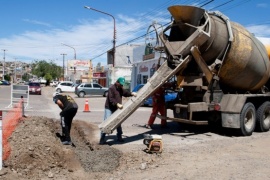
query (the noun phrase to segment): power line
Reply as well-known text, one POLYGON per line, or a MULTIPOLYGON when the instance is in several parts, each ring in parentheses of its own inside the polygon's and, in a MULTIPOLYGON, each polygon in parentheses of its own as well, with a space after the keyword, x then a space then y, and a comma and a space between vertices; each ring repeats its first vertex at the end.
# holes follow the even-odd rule
MULTIPOLYGON (((135 41, 145 37, 146 34, 144 34, 142 35, 137 37, 124 43, 120 44, 115 47, 118 47, 124 45, 124 44, 128 44, 135 41)), ((223 3, 210 9, 211 10, 226 6, 227 5, 233 2, 233 0, 229 0, 229 1, 223 3)), ((201 7, 211 4, 210 3, 214 2, 214 0, 204 0, 199 4, 203 3, 205 3, 200 6, 201 7)), ((230 7, 230 9, 244 4, 252 0, 244 0, 239 3, 230 7)), ((98 55, 91 59, 95 59, 107 53, 107 52, 108 51, 104 52, 98 55)), ((165 24, 161 26, 167 26, 169 23, 165 24)), ((197 0, 199 1, 195 1, 195 2, 199 2, 202 0, 197 0)), ((186 3, 190 0, 186 0, 185 3, 186 3)), ((147 14, 152 14, 150 13, 144 13, 147 14)), ((194 4, 194 1, 193 2, 194 4)))
MULTIPOLYGON (((156 20, 159 19, 170 19, 171 15, 169 13, 164 15, 163 13, 159 14, 158 13, 163 11, 165 7, 167 7, 173 4, 173 3, 180 2, 179 0, 170 0, 153 9, 149 12, 140 15, 140 18, 144 18, 145 19, 149 17, 151 17, 156 20)), ((129 33, 126 34, 131 34, 140 32, 144 31, 145 33, 145 26, 149 26, 150 23, 146 21, 143 22, 145 23, 140 23, 138 26, 134 27, 128 27, 123 29, 123 27, 121 30, 129 33)), ((180 3, 183 4, 183 5, 188 3, 193 4, 191 3, 196 3, 201 1, 205 2, 205 0, 186 0, 180 3)), ((118 33, 118 40, 117 40, 119 43, 119 40, 129 36, 130 35, 123 35, 120 33, 118 33)), ((100 56, 104 54, 109 50, 104 48, 103 49, 104 52, 94 58, 100 57, 100 56)), ((98 49, 100 50, 99 48, 95 48, 90 51, 94 52, 98 49)), ((146 34, 144 34, 140 36, 144 36, 146 34)), ((122 43, 125 44, 127 43, 122 43)))
POLYGON ((243 0, 230 6, 227 6, 222 9, 221 7, 220 11, 224 11, 222 12, 233 9, 234 8, 242 5, 247 3, 248 2, 252 0, 243 0))
MULTIPOLYGON (((142 18, 143 18, 154 15, 155 14, 156 16, 156 12, 160 11, 158 10, 163 10, 165 6, 167 7, 170 3, 178 1, 179 0, 170 0, 166 2, 156 8, 155 8, 150 12, 145 13, 139 16, 142 18)), ((131 30, 131 27, 128 27, 121 30, 124 31, 128 31, 130 28, 129 34, 133 33, 134 32, 138 33, 139 30, 139 32, 143 30, 146 24, 149 24, 146 22, 144 23, 142 23, 138 26, 134 28, 134 25, 131 30)), ((123 38, 128 36, 126 35, 124 35, 124 36, 120 34, 118 34, 118 38, 117 39, 123 38)), ((93 51, 95 51, 94 49, 93 51)))
POLYGON ((213 2, 215 0, 208 0, 210 1, 206 2, 205 1, 201 3, 203 3, 205 4, 203 4, 199 7, 203 7, 213 2), (205 2, 206 3, 204 3, 204 2, 205 2))
POLYGON ((214 7, 211 9, 210 10, 216 9, 225 5, 235 0, 230 0, 228 1, 223 3, 219 5, 214 7))
MULTIPOLYGON (((158 7, 153 9, 151 12, 145 13, 142 15, 140 16, 142 17, 149 16, 155 13, 156 13, 157 10, 161 10, 162 9, 163 11, 164 7, 163 9, 164 6, 168 7, 170 5, 167 5, 173 2, 176 2, 176 0, 170 0, 158 7)), ((140 31, 144 30, 145 32, 145 28, 146 24, 148 25, 150 24, 146 22, 142 24, 139 25, 141 26, 138 26, 138 29, 133 27, 132 31, 129 32, 132 33, 134 31, 136 31, 137 34, 139 30, 140 31), (133 30, 134 29, 136 30, 133 30)), ((145 33, 140 36, 133 39, 127 42, 125 42, 121 44, 116 46, 117 47, 121 46, 122 45, 130 43, 142 38, 144 38, 146 34, 145 33)), ((107 52, 108 51, 104 52, 98 55, 93 58, 90 59, 95 59, 107 53, 107 52)), ((158 17, 165 18, 166 16, 166 19, 170 19, 170 15, 167 15, 163 16, 158 16, 158 17)), ((187 0, 182 3, 184 4, 189 2, 189 0, 188 0, 187 0)), ((202 1, 200 0, 196 0, 198 1, 194 1, 197 2, 202 1)), ((121 38, 122 38, 127 36, 121 36, 121 38)), ((154 19, 157 19, 157 15, 156 17, 155 15, 156 18, 152 18, 154 19)), ((170 23, 168 23, 164 25, 162 26, 164 26, 168 24, 170 23)), ((127 28, 123 30, 128 30, 128 28, 127 28)))
MULTIPOLYGON (((145 37, 147 35, 145 34, 142 35, 131 40, 127 42, 121 44, 115 47, 123 46, 122 45, 131 43, 132 42, 145 37)), ((91 58, 92 60, 101 56, 105 54, 106 52, 103 53, 93 58, 91 58)), ((162 25, 165 26, 169 24, 171 23, 166 23, 168 24, 162 25)), ((152 32, 155 30, 150 31, 152 32)))

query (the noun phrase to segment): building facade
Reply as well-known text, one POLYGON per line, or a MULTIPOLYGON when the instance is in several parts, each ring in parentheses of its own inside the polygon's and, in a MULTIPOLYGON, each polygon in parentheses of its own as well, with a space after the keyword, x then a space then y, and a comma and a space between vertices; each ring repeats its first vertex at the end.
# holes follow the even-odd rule
POLYGON ((106 86, 108 87, 116 81, 118 77, 125 77, 126 80, 125 89, 130 89, 130 85, 132 80, 131 73, 132 75, 133 59, 133 52, 134 48, 140 47, 142 45, 129 44, 128 44, 116 47, 115 54, 115 60, 113 65, 112 62, 112 52, 110 51, 107 52, 107 65, 104 67, 106 75, 106 86))
POLYGON ((133 59, 132 74, 131 83, 130 85, 132 90, 136 85, 141 84, 146 84, 149 78, 153 77, 151 76, 155 73, 158 64, 162 64, 164 61, 165 54, 160 54, 159 52, 155 52, 152 48, 146 45, 142 45, 142 46, 135 48, 134 47, 133 54, 134 54, 133 59))

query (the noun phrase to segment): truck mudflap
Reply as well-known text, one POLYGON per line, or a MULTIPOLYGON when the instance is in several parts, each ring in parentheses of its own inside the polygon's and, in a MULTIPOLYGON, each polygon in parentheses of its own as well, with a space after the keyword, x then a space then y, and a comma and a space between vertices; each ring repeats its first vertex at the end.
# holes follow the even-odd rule
POLYGON ((166 60, 149 80, 138 92, 136 97, 131 97, 124 105, 123 109, 119 109, 112 114, 107 120, 102 122, 99 126, 99 127, 103 133, 111 134, 114 130, 130 116, 136 109, 140 107, 143 101, 153 94, 154 91, 160 87, 170 78, 178 72, 182 70, 186 67, 188 62, 192 59, 188 55, 185 59, 181 59, 179 60, 179 64, 173 69, 171 69, 168 65, 166 60))

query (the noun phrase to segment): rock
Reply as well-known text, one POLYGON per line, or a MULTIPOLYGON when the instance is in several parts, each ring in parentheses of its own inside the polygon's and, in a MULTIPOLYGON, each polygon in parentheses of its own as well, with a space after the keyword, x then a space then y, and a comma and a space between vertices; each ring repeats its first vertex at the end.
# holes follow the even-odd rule
POLYGON ((50 178, 53 178, 54 176, 54 174, 50 171, 48 174, 49 179, 50 178))
POLYGON ((142 163, 141 166, 142 167, 139 169, 144 170, 147 168, 147 163, 142 163))

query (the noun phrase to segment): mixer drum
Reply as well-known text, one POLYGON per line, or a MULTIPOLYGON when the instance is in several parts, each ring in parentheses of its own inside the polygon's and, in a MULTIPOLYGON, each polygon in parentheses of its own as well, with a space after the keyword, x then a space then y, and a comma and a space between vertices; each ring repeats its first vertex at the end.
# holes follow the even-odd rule
POLYGON ((270 75, 269 60, 266 49, 263 44, 243 27, 236 23, 231 22, 234 38, 228 53, 225 58, 219 74, 220 82, 224 84, 228 88, 241 90, 252 91, 256 91, 262 87, 268 80, 270 75))
MULTIPOLYGON (((175 21, 174 23, 177 28, 172 28, 169 39, 171 41, 185 41, 190 36, 191 36, 196 29, 195 27, 199 28, 203 27, 203 29, 207 34, 209 30, 209 37, 207 41, 199 47, 198 47, 204 60, 205 60, 206 64, 210 65, 217 59, 223 60, 222 65, 220 68, 218 75, 223 88, 230 92, 243 91, 257 91, 268 81, 270 74, 270 67, 268 55, 266 49, 263 44, 243 27, 237 23, 230 22, 234 38, 230 45, 227 53, 225 53, 229 42, 229 33, 227 25, 224 19, 212 13, 209 13, 200 8, 192 6, 172 6, 168 8, 175 21), (188 27, 185 23, 191 24, 188 27)), ((191 53, 183 54, 185 56, 191 53)))

